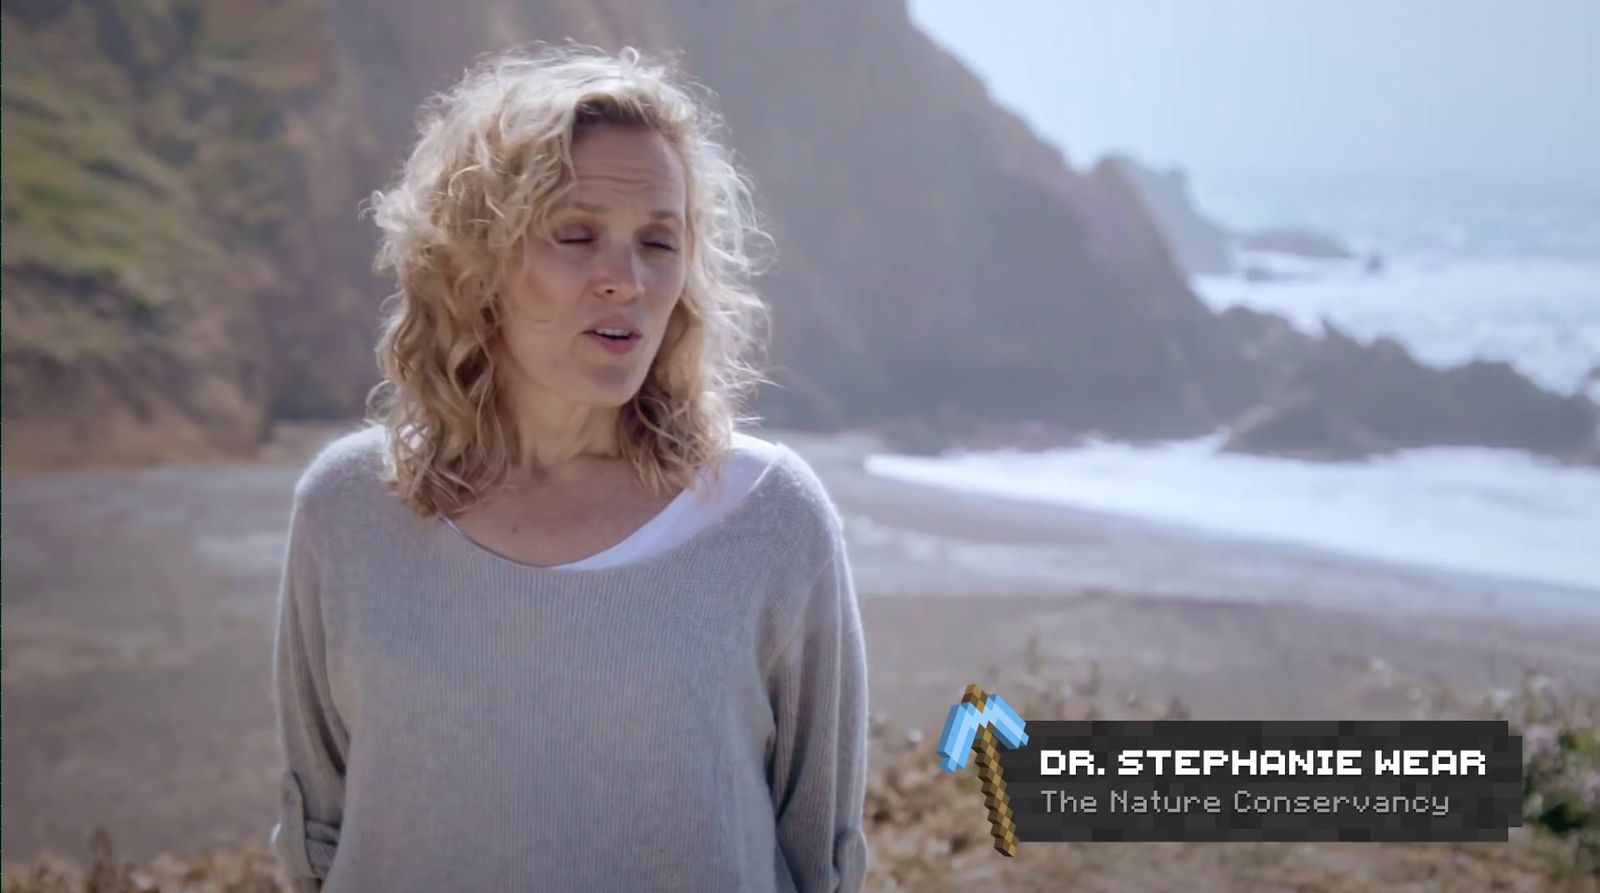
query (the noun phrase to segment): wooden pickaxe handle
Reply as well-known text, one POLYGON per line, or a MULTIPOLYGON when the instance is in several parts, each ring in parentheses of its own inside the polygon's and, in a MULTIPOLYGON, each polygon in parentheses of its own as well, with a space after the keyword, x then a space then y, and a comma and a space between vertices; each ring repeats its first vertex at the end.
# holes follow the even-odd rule
MULTIPOLYGON (((1013 858, 1018 850, 1014 819, 999 762, 999 744, 990 728, 985 725, 978 729, 974 746, 978 773, 981 780, 996 851, 1013 858)), ((971 703, 980 711, 984 709, 987 696, 977 684, 968 684, 962 700, 971 703)))

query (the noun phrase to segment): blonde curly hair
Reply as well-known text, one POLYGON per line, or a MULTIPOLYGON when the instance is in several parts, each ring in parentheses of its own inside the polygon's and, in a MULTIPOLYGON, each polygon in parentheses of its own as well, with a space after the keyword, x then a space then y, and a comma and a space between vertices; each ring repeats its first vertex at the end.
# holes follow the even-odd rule
POLYGON ((658 494, 684 486, 727 451, 734 426, 749 420, 738 409, 763 378, 748 356, 761 346, 768 310, 747 284, 757 270, 752 245, 767 238, 756 220, 749 185, 715 135, 722 123, 670 67, 647 61, 632 47, 614 56, 592 47, 536 45, 483 58, 452 88, 424 102, 419 119, 420 138, 393 185, 371 196, 370 210, 383 235, 373 269, 393 272, 400 289, 385 302, 385 324, 377 351, 384 379, 368 397, 368 420, 387 428, 390 459, 384 480, 422 518, 461 513, 504 481, 516 454, 516 432, 498 409, 496 393, 504 379, 494 336, 500 319, 496 296, 519 238, 548 231, 549 212, 574 184, 571 146, 586 129, 606 125, 651 128, 677 152, 687 173, 687 279, 657 356, 640 390, 617 414, 618 447, 645 487, 658 494))

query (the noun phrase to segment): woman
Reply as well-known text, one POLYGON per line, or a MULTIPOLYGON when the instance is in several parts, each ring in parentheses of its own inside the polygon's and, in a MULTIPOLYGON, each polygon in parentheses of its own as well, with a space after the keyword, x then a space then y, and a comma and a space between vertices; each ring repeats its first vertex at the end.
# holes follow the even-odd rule
POLYGON ((790 448, 734 430, 737 405, 756 377, 744 358, 762 305, 744 286, 752 225, 747 188, 710 135, 713 119, 668 72, 624 54, 568 49, 494 57, 426 107, 420 140, 392 189, 373 197, 383 240, 377 263, 400 283, 378 352, 386 379, 374 393, 373 424, 324 448, 296 485, 275 652, 278 709, 286 764, 274 851, 298 890, 859 890, 865 869, 866 677, 864 641, 838 512, 811 468, 790 448))

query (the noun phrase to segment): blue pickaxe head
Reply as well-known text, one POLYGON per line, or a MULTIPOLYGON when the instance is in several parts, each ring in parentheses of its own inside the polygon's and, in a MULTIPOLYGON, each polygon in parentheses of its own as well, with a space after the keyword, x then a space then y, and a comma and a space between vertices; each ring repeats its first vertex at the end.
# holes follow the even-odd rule
POLYGON ((1012 749, 1025 745, 1029 739, 1024 730, 1025 723, 1011 706, 997 695, 989 694, 982 710, 968 700, 958 703, 951 708, 939 739, 937 752, 941 758, 941 768, 949 773, 965 767, 979 729, 986 725, 991 727, 1005 747, 1012 749))

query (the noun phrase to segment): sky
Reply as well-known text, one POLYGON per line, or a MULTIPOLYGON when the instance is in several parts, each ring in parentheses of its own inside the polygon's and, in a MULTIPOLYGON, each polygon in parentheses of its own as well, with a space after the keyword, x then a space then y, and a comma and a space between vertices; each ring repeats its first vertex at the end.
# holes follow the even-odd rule
POLYGON ((1110 151, 1127 150, 1147 161, 1212 175, 1354 173, 1488 175, 1600 183, 1600 0, 999 0, 907 0, 913 21, 988 83, 992 98, 1018 112, 1080 168, 1110 151))

